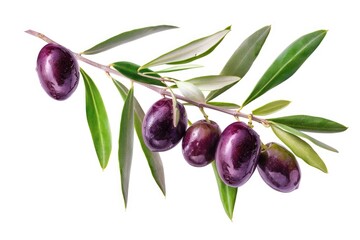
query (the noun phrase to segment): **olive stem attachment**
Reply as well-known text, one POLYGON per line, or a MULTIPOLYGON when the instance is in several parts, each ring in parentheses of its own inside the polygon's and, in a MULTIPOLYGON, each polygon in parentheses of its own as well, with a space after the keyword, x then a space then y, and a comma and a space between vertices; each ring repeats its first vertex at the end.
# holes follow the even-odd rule
POLYGON ((206 122, 210 123, 209 118, 204 109, 204 107, 199 107, 200 110, 204 117, 206 121, 206 122))
MULTIPOLYGON (((240 117, 248 119, 249 115, 241 112, 240 113, 240 109, 234 110, 224 108, 206 103, 201 102, 197 102, 180 95, 170 92, 169 93, 169 89, 153 86, 155 85, 145 84, 147 83, 135 82, 141 85, 162 95, 171 97, 175 96, 176 98, 198 107, 201 109, 206 108, 221 112, 227 114, 234 116, 237 120, 240 117)), ((114 69, 109 66, 104 65, 100 64, 82 56, 81 54, 77 53, 71 51, 77 59, 94 67, 98 68, 102 70, 108 74, 112 74, 126 78, 133 82, 135 80, 130 79, 114 69)), ((59 44, 41 33, 29 29, 25 32, 31 35, 39 38, 48 43, 52 43, 59 44)), ((255 116, 252 116, 252 121, 258 122, 265 126, 268 126, 269 122, 265 119, 259 118, 255 116)), ((142 76, 151 77, 149 75, 140 73, 142 76)), ((167 81, 172 82, 174 81, 168 79, 167 81)), ((165 81, 165 78, 160 80, 165 81)))

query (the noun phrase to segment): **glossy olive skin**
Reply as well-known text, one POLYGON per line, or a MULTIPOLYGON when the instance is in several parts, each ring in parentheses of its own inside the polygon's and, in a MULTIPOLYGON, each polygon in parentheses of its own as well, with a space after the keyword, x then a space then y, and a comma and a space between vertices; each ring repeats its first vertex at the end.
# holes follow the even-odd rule
POLYGON ((170 149, 176 146, 180 141, 184 135, 186 130, 187 124, 187 115, 184 107, 181 103, 177 102, 177 108, 179 112, 179 121, 176 127, 174 127, 173 120, 173 114, 172 99, 167 98, 163 98, 153 104, 145 115, 142 126, 142 130, 144 141, 146 145, 151 151, 156 152, 165 151, 170 149))
POLYGON ((76 89, 78 85, 80 75, 79 68, 77 61, 72 52, 62 46, 53 43, 49 43, 42 48, 39 53, 37 60, 37 68, 36 68, 40 82, 43 88, 48 95, 53 98, 57 100, 64 100, 71 96, 76 89))
POLYGON ((221 131, 217 123, 213 121, 200 120, 195 122, 192 126, 188 128, 182 141, 182 152, 185 159, 189 164, 193 166, 198 167, 206 166, 214 160, 215 156, 216 147, 220 137, 221 131))
POLYGON ((300 168, 296 159, 294 155, 289 151, 283 147, 278 144, 274 143, 266 143, 266 149, 263 150, 260 155, 257 168, 260 175, 265 182, 272 188, 278 191, 286 193, 291 192, 299 187, 301 176, 300 168))
POLYGON ((243 122, 234 122, 224 129, 220 137, 215 156, 216 165, 219 175, 225 184, 234 187, 238 187, 247 182, 252 175, 256 167, 261 148, 261 144, 259 136, 255 131, 243 122))

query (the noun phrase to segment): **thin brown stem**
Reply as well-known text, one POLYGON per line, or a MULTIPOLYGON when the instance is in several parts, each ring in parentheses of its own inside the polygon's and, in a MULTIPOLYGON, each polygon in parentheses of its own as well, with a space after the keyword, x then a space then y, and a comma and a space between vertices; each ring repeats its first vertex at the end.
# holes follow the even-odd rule
MULTIPOLYGON (((234 116, 236 118, 240 117, 248 119, 250 115, 241 112, 237 110, 233 110, 220 107, 212 105, 206 103, 198 102, 194 101, 183 96, 182 95, 174 94, 177 99, 184 101, 192 105, 199 107, 200 109, 205 108, 211 109, 217 111, 234 116)), ((81 54, 72 52, 78 60, 100 69, 104 71, 109 74, 112 74, 126 78, 128 78, 122 74, 109 66, 104 65, 100 64, 82 56, 81 54)), ((141 85, 162 95, 171 97, 171 94, 168 89, 159 87, 153 85, 137 82, 135 82, 141 85)), ((48 43, 52 43, 59 44, 43 34, 32 30, 27 30, 25 32, 41 39, 48 43)), ((266 126, 268 125, 267 120, 256 117, 251 115, 251 120, 260 123, 266 126)), ((168 79, 164 78, 160 78, 139 73, 143 76, 155 79, 161 81, 172 81, 168 79)), ((132 79, 128 79, 132 81, 132 79)))

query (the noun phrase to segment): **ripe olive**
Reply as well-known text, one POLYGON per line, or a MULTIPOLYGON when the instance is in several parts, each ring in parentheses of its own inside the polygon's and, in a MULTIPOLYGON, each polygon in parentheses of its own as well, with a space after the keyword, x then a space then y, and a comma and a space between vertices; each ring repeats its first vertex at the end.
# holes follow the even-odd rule
POLYGON ((300 169, 297 161, 294 155, 289 151, 283 147, 276 143, 268 143, 262 151, 260 155, 257 168, 260 175, 265 182, 272 188, 278 191, 283 192, 290 192, 298 188, 300 183, 301 175, 300 169))
POLYGON ((221 131, 217 123, 213 121, 200 120, 195 122, 192 126, 188 128, 182 141, 182 152, 185 159, 190 165, 198 167, 206 166, 214 160, 216 147, 221 133, 221 131))
POLYGON ((62 46, 53 43, 49 43, 42 48, 39 53, 37 60, 37 71, 40 82, 43 88, 48 95, 53 98, 57 100, 65 100, 74 92, 78 85, 80 75, 79 70, 79 66, 76 59, 72 53, 72 52, 62 46))
POLYGON ((226 127, 222 133, 219 140, 215 156, 216 165, 219 175, 225 184, 234 187, 239 187, 249 180, 255 170, 260 152, 261 146, 259 135, 251 128, 246 124, 242 122, 235 122, 226 127))
POLYGON ((147 146, 151 151, 156 152, 164 151, 168 150, 172 148, 178 144, 185 133, 187 125, 187 115, 184 107, 181 103, 177 102, 177 108, 179 112, 179 120, 177 125, 175 128, 173 121, 173 112, 172 99, 167 98, 163 98, 152 105, 144 117, 142 126, 142 130, 144 141, 147 146))

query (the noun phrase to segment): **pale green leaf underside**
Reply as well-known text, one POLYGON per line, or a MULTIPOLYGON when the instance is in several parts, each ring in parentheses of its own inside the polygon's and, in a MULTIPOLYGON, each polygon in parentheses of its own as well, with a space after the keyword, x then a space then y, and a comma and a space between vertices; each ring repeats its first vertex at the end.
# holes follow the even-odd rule
POLYGON ((323 161, 310 145, 298 137, 276 126, 272 125, 271 126, 271 127, 276 136, 286 145, 288 146, 295 155, 302 159, 311 166, 312 166, 324 172, 325 173, 327 173, 327 168, 324 162, 323 161))
POLYGON ((121 33, 102 42, 94 46, 89 49, 84 51, 85 52, 81 53, 87 55, 100 53, 115 47, 141 38, 158 32, 176 28, 178 27, 167 25, 157 25, 159 26, 154 26, 142 28, 137 29, 121 33))
POLYGON ((143 65, 140 69, 156 66, 166 64, 178 63, 177 64, 189 62, 205 56, 211 52, 222 40, 230 30, 227 27, 227 29, 220 31, 209 36, 198 39, 191 42, 162 55, 155 59, 143 65))
POLYGON ((187 82, 175 81, 176 84, 183 96, 193 101, 200 103, 204 103, 205 101, 205 97, 204 95, 199 88, 194 85, 194 84, 187 82))
POLYGON ((98 159, 102 169, 105 169, 108 163, 111 152, 112 146, 110 125, 105 107, 102 98, 98 89, 93 81, 83 69, 79 69, 83 78, 85 86, 86 98, 86 113, 88 125, 91 133, 94 146, 98 159))
POLYGON ((164 73, 175 72, 180 71, 193 69, 198 68, 204 67, 202 65, 194 64, 184 64, 182 65, 177 65, 170 67, 158 70, 151 72, 142 72, 145 74, 149 74, 158 73, 156 74, 164 73))
POLYGON ((316 145, 327 150, 334 152, 338 152, 336 149, 314 138, 298 130, 288 126, 278 123, 271 122, 269 123, 275 125, 283 130, 287 131, 287 132, 297 136, 303 138, 307 139, 316 145))
POLYGON ((216 90, 236 82, 240 80, 240 78, 236 76, 232 76, 214 75, 211 75, 207 76, 203 76, 190 79, 185 81, 186 82, 194 84, 198 88, 203 91, 209 91, 216 90))

